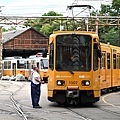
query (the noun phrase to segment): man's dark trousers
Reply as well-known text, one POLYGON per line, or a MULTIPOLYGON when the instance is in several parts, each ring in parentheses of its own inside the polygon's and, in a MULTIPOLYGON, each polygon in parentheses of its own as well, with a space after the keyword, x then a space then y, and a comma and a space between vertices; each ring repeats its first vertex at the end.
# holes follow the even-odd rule
POLYGON ((39 106, 40 93, 41 93, 40 89, 41 85, 39 84, 37 85, 32 82, 31 83, 31 91, 32 105, 35 106, 39 106))

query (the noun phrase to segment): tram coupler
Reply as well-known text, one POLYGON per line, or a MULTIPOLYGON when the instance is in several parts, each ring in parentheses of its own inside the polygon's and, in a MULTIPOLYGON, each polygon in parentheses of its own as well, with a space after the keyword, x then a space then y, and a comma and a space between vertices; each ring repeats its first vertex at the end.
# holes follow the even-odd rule
POLYGON ((66 99, 68 104, 72 105, 73 104, 77 105, 79 102, 79 90, 78 89, 76 90, 67 90, 66 93, 66 99))
POLYGON ((67 90, 66 93, 66 97, 69 98, 74 98, 79 97, 79 90, 67 90))

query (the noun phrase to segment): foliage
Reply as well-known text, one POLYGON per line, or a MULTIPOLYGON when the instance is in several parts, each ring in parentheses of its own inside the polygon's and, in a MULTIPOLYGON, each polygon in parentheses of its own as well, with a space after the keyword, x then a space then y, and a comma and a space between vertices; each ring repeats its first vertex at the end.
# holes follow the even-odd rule
POLYGON ((114 45, 118 46, 119 41, 118 37, 119 39, 119 30, 115 30, 115 28, 111 28, 113 29, 110 29, 108 33, 107 32, 105 36, 104 37, 104 38, 107 44, 108 41, 111 45, 111 43, 114 45))
MULTIPOLYGON (((116 26, 112 27, 114 26, 105 26, 101 28, 99 28, 99 36, 101 41, 105 43, 110 42, 110 44, 120 46, 120 41, 119 43, 120 39, 120 33, 119 31, 120 27, 116 26)), ((103 16, 119 16, 120 12, 120 0, 113 0, 111 5, 107 5, 101 4, 101 8, 98 12, 98 15, 103 16)), ((95 12, 92 12, 93 15, 95 12)))
POLYGON ((59 13, 52 11, 47 12, 49 13, 45 13, 41 16, 64 16, 61 14, 57 14, 59 13))
POLYGON ((49 24, 44 24, 40 30, 40 32, 47 36, 49 36, 50 33, 51 35, 52 30, 51 32, 52 28, 53 27, 49 24))
POLYGON ((117 14, 115 15, 120 15, 120 0, 113 0, 112 3, 112 8, 113 8, 115 13, 117 14))
POLYGON ((115 27, 117 28, 114 27, 110 28, 111 27, 107 26, 102 29, 103 31, 101 32, 103 32, 100 38, 100 41, 105 43, 109 43, 108 42, 113 45, 119 46, 118 42, 119 44, 119 28, 115 27))
POLYGON ((112 6, 108 5, 101 4, 101 8, 100 15, 106 16, 104 15, 110 15, 112 11, 111 7, 112 6))
MULTIPOLYGON (((48 36, 55 30, 59 30, 60 28, 60 24, 59 23, 61 22, 58 22, 59 20, 48 19, 47 17, 45 18, 37 19, 33 20, 29 20, 23 24, 27 27, 28 26, 29 26, 34 28, 42 33, 47 36, 48 36)), ((41 16, 64 16, 61 14, 57 14, 59 13, 52 11, 47 12, 49 13, 45 13, 41 16)))

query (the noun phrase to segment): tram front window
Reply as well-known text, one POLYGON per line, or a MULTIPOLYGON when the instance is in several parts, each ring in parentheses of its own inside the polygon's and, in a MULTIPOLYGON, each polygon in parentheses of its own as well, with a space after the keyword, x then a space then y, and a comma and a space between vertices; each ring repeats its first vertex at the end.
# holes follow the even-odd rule
POLYGON ((40 63, 41 61, 41 69, 48 69, 48 59, 41 59, 40 63))
POLYGON ((92 40, 91 36, 87 35, 83 35, 77 34, 72 35, 68 34, 69 35, 60 35, 56 37, 56 70, 59 71, 68 71, 68 69, 74 71, 90 71, 91 69, 91 58, 92 44, 92 40))

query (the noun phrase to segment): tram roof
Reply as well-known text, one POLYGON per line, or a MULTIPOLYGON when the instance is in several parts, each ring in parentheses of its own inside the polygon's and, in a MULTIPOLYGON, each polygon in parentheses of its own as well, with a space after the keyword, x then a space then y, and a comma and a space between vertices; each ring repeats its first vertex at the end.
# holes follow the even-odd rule
POLYGON ((22 59, 22 57, 20 56, 14 56, 12 57, 5 57, 4 60, 17 59, 22 59))
POLYGON ((94 31, 54 31, 53 34, 62 34, 66 33, 64 34, 68 33, 68 34, 81 33, 82 35, 82 33, 86 34, 84 33, 89 34, 87 33, 92 34, 98 34, 94 31))

